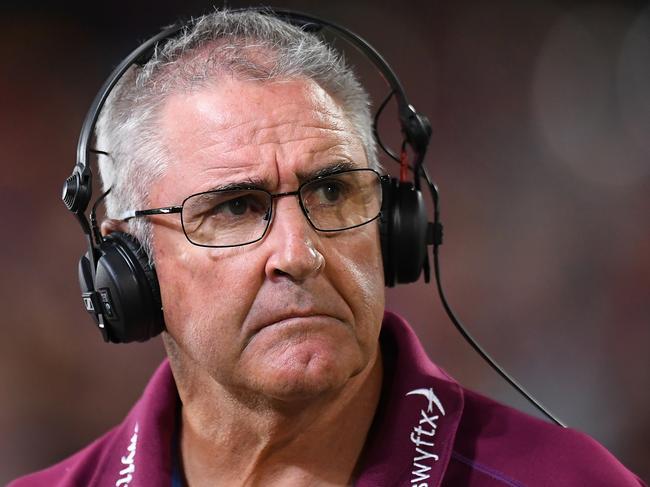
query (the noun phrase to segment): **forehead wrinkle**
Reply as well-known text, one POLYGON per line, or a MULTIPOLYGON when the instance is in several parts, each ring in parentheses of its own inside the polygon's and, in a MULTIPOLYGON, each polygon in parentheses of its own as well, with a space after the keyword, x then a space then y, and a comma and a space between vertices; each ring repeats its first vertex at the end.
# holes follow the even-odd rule
MULTIPOLYGON (((311 136, 303 137, 297 137, 283 140, 280 142, 276 141, 260 142, 252 141, 247 145, 252 145, 256 147, 262 147, 270 145, 278 145, 290 143, 301 142, 316 140, 323 142, 322 146, 327 146, 327 149, 315 148, 304 151, 308 153, 321 152, 329 149, 333 141, 329 139, 316 135, 311 136)), ((352 144, 340 143, 336 143, 335 146, 341 146, 350 145, 352 144)))
POLYGON ((322 130, 330 132, 347 132, 351 128, 351 124, 347 117, 341 112, 337 105, 335 110, 329 107, 323 106, 323 100, 317 99, 312 95, 309 101, 313 104, 306 109, 304 105, 300 103, 289 103, 281 106, 268 112, 266 116, 260 119, 254 119, 257 124, 256 131, 261 132, 278 129, 288 126, 293 126, 293 131, 314 129, 315 130, 322 130))
POLYGON ((301 140, 312 140, 320 137, 324 140, 338 138, 350 132, 343 127, 344 123, 338 120, 323 120, 321 124, 316 121, 306 123, 293 119, 292 120, 275 122, 265 125, 263 120, 250 130, 250 143, 255 144, 261 144, 271 142, 280 144, 294 142, 301 140))
POLYGON ((338 157, 342 157, 338 154, 345 154, 351 158, 351 151, 354 147, 354 145, 350 144, 346 141, 347 142, 342 142, 336 143, 330 146, 325 149, 311 148, 307 148, 304 153, 311 155, 319 153, 323 153, 334 152, 338 157))
POLYGON ((260 132, 276 130, 286 126, 293 126, 292 132, 296 132, 300 130, 315 130, 321 132, 344 133, 348 133, 348 130, 334 126, 316 125, 306 124, 294 121, 288 121, 286 122, 279 122, 275 124, 261 127, 255 129, 256 134, 260 134, 260 132))
MULTIPOLYGON (((224 154, 229 154, 252 144, 261 145, 270 140, 280 143, 286 143, 323 138, 336 138, 342 135, 347 139, 354 134, 350 122, 337 105, 333 107, 324 106, 326 95, 318 95, 310 94, 309 98, 312 104, 306 112, 302 104, 294 101, 271 110, 262 118, 254 118, 245 110, 235 110, 243 100, 236 98, 223 113, 215 112, 211 100, 201 100, 192 106, 197 110, 193 117, 202 127, 196 131, 186 124, 171 121, 169 137, 183 143, 187 149, 188 142, 194 142, 194 152, 202 152, 219 151, 224 154), (288 134, 290 138, 283 140, 278 132, 289 125, 288 134), (300 135, 312 131, 317 131, 317 135, 300 135), (299 120, 307 114, 306 121, 299 120), (233 112, 239 113, 233 117, 233 112)), ((165 111, 177 106, 186 107, 186 99, 172 95, 166 104, 165 111)))
MULTIPOLYGON (((314 125, 296 125, 289 138, 283 138, 278 136, 275 131, 285 126, 294 124, 294 122, 279 123, 272 126, 256 128, 246 132, 251 135, 243 134, 223 137, 223 133, 238 129, 245 125, 249 125, 254 122, 248 121, 229 127, 212 128, 204 131, 209 138, 202 147, 197 148, 194 152, 208 152, 215 147, 225 146, 220 154, 229 154, 251 146, 260 147, 272 144, 282 144, 315 140, 322 140, 324 144, 335 143, 335 146, 351 145, 347 139, 342 141, 341 138, 348 139, 351 135, 348 131, 342 128, 333 128, 314 125), (297 133, 304 130, 309 131, 313 130, 319 133, 311 135, 304 135, 297 133)), ((321 149, 313 149, 308 152, 317 152, 321 149)), ((198 133, 195 138, 199 137, 198 133)))
MULTIPOLYGON (((302 89, 288 97, 285 89, 277 92, 280 102, 274 102, 276 93, 275 86, 269 86, 270 91, 258 90, 256 85, 241 84, 245 90, 240 94, 238 82, 231 86, 227 83, 215 92, 201 90, 187 97, 171 96, 164 108, 167 132, 179 160, 189 163, 194 170, 192 185, 196 191, 210 189, 223 184, 246 182, 252 179, 269 189, 293 182, 300 172, 311 173, 311 168, 343 161, 353 163, 357 167, 367 166, 366 155, 362 143, 349 118, 328 94, 302 89)), ((180 168, 183 179, 192 175, 180 168)))
POLYGON ((345 152, 353 150, 355 146, 354 136, 343 129, 332 129, 317 127, 313 127, 324 133, 311 135, 292 134, 292 137, 273 140, 260 140, 271 136, 268 134, 264 135, 257 133, 251 140, 243 141, 239 141, 244 137, 239 137, 235 139, 230 139, 226 141, 215 141, 215 143, 202 149, 204 151, 208 151, 210 147, 225 144, 229 145, 220 152, 221 155, 232 154, 252 147, 261 149, 269 146, 281 146, 287 144, 315 141, 321 142, 311 147, 304 148, 301 152, 309 155, 341 149, 345 152))

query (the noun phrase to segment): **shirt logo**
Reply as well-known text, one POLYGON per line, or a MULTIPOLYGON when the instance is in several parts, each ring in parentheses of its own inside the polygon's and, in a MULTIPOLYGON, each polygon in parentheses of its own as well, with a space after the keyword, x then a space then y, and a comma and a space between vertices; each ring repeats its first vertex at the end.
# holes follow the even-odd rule
POLYGON ((421 409, 418 424, 414 426, 410 436, 410 440, 415 446, 411 483, 413 487, 429 487, 428 480, 430 476, 429 471, 431 470, 430 459, 434 462, 439 461, 439 457, 435 452, 435 444, 433 440, 437 429, 437 422, 440 416, 445 416, 445 411, 443 405, 431 388, 420 388, 408 392, 405 396, 416 395, 423 396, 427 401, 426 408, 421 409))
POLYGON ((138 431, 139 427, 137 422, 134 427, 134 431, 127 449, 128 454, 121 458, 121 464, 127 466, 119 471, 120 478, 116 481, 115 486, 118 487, 123 486, 128 486, 133 479, 133 474, 135 471, 135 458, 138 436, 138 431))

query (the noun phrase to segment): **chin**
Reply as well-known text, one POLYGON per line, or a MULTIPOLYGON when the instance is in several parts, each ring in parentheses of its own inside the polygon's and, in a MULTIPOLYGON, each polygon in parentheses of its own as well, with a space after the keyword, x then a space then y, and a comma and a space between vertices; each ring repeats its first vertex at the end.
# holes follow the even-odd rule
POLYGON ((321 395, 341 389, 350 378, 358 374, 368 362, 368 354, 364 350, 359 340, 350 327, 324 320, 294 320, 274 326, 270 326, 257 333, 247 346, 242 355, 240 365, 245 374, 242 378, 260 391, 278 399, 295 397, 304 398, 321 395))
POLYGON ((349 355, 341 354, 342 350, 338 349, 332 343, 332 347, 310 346, 304 344, 284 351, 282 355, 269 362, 259 364, 258 387, 263 394, 271 398, 282 401, 299 401, 319 398, 338 392, 347 384, 349 380, 359 374, 363 368, 360 354, 349 355))

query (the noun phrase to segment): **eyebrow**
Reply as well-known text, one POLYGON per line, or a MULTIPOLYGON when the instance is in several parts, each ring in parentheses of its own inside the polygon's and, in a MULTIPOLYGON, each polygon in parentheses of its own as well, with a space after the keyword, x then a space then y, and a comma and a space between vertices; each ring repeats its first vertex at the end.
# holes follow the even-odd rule
POLYGON ((341 161, 310 171, 300 171, 296 173, 300 184, 310 180, 331 175, 342 171, 360 168, 357 164, 347 161, 341 161))
POLYGON ((263 189, 266 185, 266 181, 260 178, 253 178, 249 177, 242 181, 226 183, 221 185, 215 186, 206 191, 240 190, 247 189, 263 189))
MULTIPOLYGON (((357 164, 347 161, 340 161, 314 170, 306 171, 298 171, 296 174, 300 185, 310 180, 331 175, 342 171, 360 168, 357 164)), ((250 177, 240 181, 227 183, 213 187, 207 190, 208 191, 238 190, 251 189, 261 189, 268 190, 270 185, 268 181, 261 178, 250 177)))

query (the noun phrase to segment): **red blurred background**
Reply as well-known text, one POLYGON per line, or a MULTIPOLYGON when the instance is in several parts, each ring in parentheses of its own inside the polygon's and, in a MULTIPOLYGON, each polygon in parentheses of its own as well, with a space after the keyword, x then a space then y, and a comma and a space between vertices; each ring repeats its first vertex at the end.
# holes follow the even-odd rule
MULTIPOLYGON (((434 132, 426 164, 440 188, 446 239, 440 254, 448 299, 475 336, 515 376, 566 423, 595 437, 645 480, 650 479, 650 225, 650 10, 645 2, 567 2, 499 0, 492 2, 393 1, 317 2, 287 0, 268 4, 301 10, 341 23, 370 41, 397 71, 413 104, 431 118, 434 132)), ((0 483, 62 459, 117 423, 136 399, 163 353, 160 341, 126 346, 104 345, 81 305, 75 269, 84 244, 78 225, 59 202, 61 184, 73 168, 78 131, 94 95, 112 68, 139 42, 176 19, 209 11, 208 2, 181 2, 86 2, 83 7, 4 2, 0 8, 0 220, 2 227, 0 255, 3 338, 0 342, 0 483)), ((433 286, 420 283, 388 291, 388 305, 410 319, 433 358, 464 384, 531 413, 531 409, 468 349, 444 316, 433 286)), ((375 72, 354 51, 348 54, 378 102, 387 90, 375 72)), ((387 139, 397 144, 396 126, 389 113, 380 126, 387 139)))

